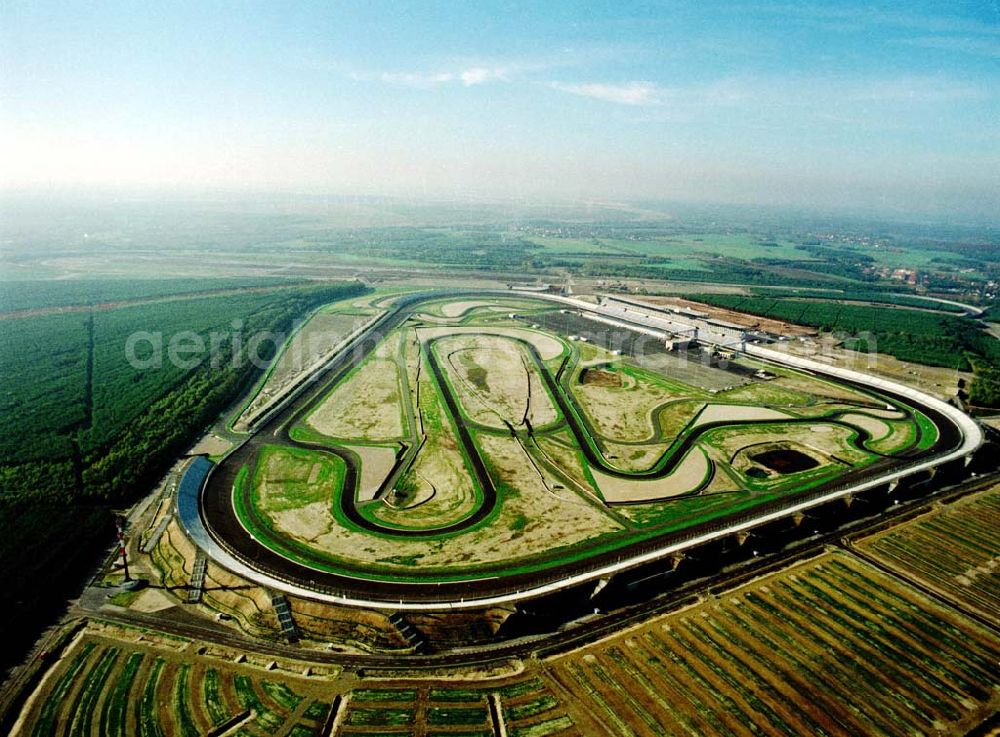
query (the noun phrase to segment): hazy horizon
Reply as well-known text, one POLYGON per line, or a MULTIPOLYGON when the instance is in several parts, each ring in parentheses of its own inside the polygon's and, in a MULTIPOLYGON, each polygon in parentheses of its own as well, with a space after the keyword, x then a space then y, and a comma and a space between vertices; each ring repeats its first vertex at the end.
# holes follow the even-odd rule
POLYGON ((819 3, 650 3, 627 9, 613 3, 552 2, 542 7, 497 2, 464 7, 448 4, 324 3, 212 5, 182 3, 156 10, 127 3, 9 3, 0 10, 0 190, 39 194, 94 190, 130 192, 226 192, 238 196, 305 194, 451 201, 642 202, 722 203, 994 220, 1000 200, 1000 108, 997 104, 1000 12, 996 3, 882 3, 833 7, 819 3))

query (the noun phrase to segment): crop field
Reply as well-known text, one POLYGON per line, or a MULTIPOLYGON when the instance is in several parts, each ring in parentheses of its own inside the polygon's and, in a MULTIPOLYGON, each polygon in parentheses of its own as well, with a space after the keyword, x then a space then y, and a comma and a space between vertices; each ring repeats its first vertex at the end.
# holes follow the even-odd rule
POLYGON ((547 668, 558 685, 581 700, 602 729, 597 733, 625 737, 672 735, 844 735, 963 734, 1000 707, 1000 638, 953 610, 943 608, 912 589, 845 554, 830 553, 636 627, 610 639, 553 659, 547 668))
POLYGON ((320 683, 240 665, 206 655, 156 647, 85 633, 67 649, 62 659, 48 671, 15 734, 21 737, 44 737, 59 735, 86 737, 198 737, 226 727, 245 735, 273 734, 286 729, 297 736, 318 735, 330 709, 330 702, 323 697, 320 683))
POLYGON ((543 301, 461 298, 416 304, 363 356, 321 387, 251 451, 240 457, 234 484, 239 521, 259 543, 284 558, 318 571, 380 581, 451 581, 537 571, 570 563, 828 484, 897 453, 916 453, 935 444, 936 428, 916 410, 895 399, 750 358, 706 361, 701 352, 644 351, 648 343, 613 334, 615 349, 595 332, 584 342, 581 321, 543 301))
POLYGON ((1000 487, 994 487, 948 505, 939 507, 917 519, 855 542, 859 548, 883 563, 900 571, 950 599, 995 621, 1000 620, 1000 538, 997 531, 997 522, 1000 518, 1000 487))
POLYGON ((226 725, 240 735, 287 734, 314 735, 335 716, 335 735, 437 735, 536 737, 638 737, 734 735, 827 735, 964 735, 1000 708, 1000 636, 954 607, 947 606, 843 550, 830 550, 739 586, 703 595, 694 603, 651 618, 574 650, 526 660, 511 671, 479 676, 460 671, 442 678, 409 676, 402 661, 392 677, 344 671, 335 665, 272 662, 260 654, 236 657, 229 648, 151 632, 92 623, 70 644, 35 690, 14 735, 203 735, 226 725))
POLYGON ((489 699, 494 699, 497 706, 497 723, 502 723, 509 737, 577 737, 584 734, 567 710, 565 703, 540 676, 522 676, 491 684, 481 681, 459 681, 452 683, 405 682, 401 683, 370 681, 348 695, 341 735, 405 735, 420 734, 429 736, 462 735, 469 737, 492 737, 496 734, 489 699))

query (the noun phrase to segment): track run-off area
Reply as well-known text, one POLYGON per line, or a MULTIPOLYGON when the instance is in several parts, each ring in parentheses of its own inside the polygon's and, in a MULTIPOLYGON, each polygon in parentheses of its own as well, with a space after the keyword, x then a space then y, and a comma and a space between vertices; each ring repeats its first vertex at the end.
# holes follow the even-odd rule
POLYGON ((255 583, 315 600, 394 610, 467 609, 506 604, 604 578, 840 499, 926 476, 946 464, 961 464, 984 442, 980 427, 961 411, 940 400, 892 381, 794 356, 745 341, 734 350, 733 336, 700 325, 697 348, 683 354, 663 350, 665 337, 638 318, 607 311, 598 303, 544 294, 433 291, 395 297, 379 316, 344 340, 336 354, 251 422, 248 437, 216 464, 195 462, 178 490, 178 514, 190 538, 220 565, 255 583))

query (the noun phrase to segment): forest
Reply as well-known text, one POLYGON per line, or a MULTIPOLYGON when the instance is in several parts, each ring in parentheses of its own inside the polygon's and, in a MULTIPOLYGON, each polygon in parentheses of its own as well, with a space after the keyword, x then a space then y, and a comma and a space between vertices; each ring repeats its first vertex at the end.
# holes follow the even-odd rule
POLYGON ((107 303, 149 299, 159 297, 239 289, 276 287, 290 284, 296 281, 265 277, 241 277, 193 278, 174 277, 170 278, 125 279, 121 278, 66 280, 29 280, 5 282, 0 289, 0 313, 68 306, 91 306, 107 303))
MULTIPOLYGON (((260 368, 248 359, 249 336, 263 330, 282 334, 319 305, 365 292, 367 288, 356 282, 201 296, 112 308, 8 318, 3 323, 4 349, 0 356, 0 525, 6 532, 0 544, 0 566, 7 583, 0 591, 0 628, 7 632, 27 623, 46 601, 66 601, 68 586, 79 579, 81 566, 93 565, 95 553, 111 544, 112 511, 129 505, 159 477, 210 423, 259 377, 260 368), (218 342, 218 359, 184 369, 167 360, 152 368, 136 369, 126 360, 125 343, 136 330, 173 335, 185 330, 204 337, 215 331, 227 336, 218 342), (233 330, 233 320, 242 322, 239 331, 233 330)), ((269 359, 274 345, 267 341, 260 346, 260 359, 269 359)), ((203 291, 197 281, 188 280, 191 293, 203 291)))

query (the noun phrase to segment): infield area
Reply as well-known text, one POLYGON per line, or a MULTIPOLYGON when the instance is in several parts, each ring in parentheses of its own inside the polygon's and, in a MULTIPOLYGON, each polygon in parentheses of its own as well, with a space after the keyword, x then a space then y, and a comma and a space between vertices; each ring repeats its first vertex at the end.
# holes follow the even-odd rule
POLYGON ((663 341, 599 322, 550 300, 484 294, 449 297, 411 296, 401 300, 292 401, 259 423, 252 434, 210 473, 202 495, 202 519, 215 541, 241 562, 307 589, 384 598, 472 596, 531 587, 532 582, 586 571, 753 514, 773 512, 823 490, 837 488, 949 450, 960 441, 958 429, 941 414, 902 396, 701 343, 669 349, 663 341))

